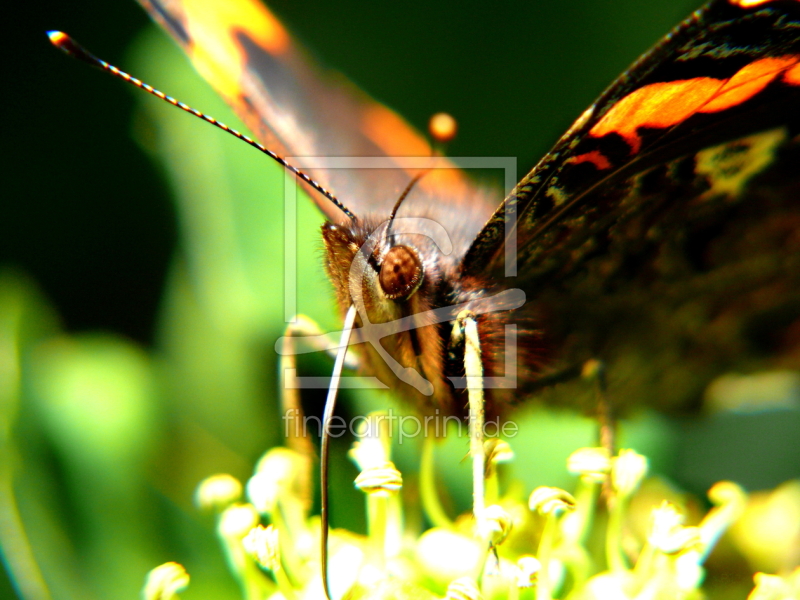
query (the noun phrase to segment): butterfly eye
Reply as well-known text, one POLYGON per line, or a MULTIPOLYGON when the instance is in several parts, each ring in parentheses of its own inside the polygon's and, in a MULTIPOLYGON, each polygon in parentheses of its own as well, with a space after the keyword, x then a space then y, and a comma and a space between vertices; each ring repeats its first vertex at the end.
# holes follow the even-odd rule
POLYGON ((423 267, 416 250, 407 246, 398 245, 391 248, 385 256, 380 268, 379 280, 382 290, 389 299, 403 301, 411 297, 421 284, 423 276, 423 267))

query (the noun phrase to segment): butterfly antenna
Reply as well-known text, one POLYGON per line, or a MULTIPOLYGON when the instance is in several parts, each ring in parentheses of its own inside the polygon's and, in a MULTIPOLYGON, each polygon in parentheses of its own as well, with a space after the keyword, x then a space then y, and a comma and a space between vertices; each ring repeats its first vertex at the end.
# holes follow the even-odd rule
MULTIPOLYGON (((433 114, 429 121, 429 130, 434 142, 431 147, 431 154, 432 158, 442 153, 443 146, 454 138, 457 132, 457 122, 452 116, 443 112, 433 114)), ((392 223, 401 205, 416 184, 431 169, 426 169, 415 176, 407 185, 396 202, 390 214, 388 226, 384 237, 388 239, 392 223)))
POLYGON ((321 474, 321 559, 323 587, 328 600, 332 600, 328 570, 329 508, 329 457, 331 420, 334 414, 337 393, 349 342, 354 325, 357 312, 355 305, 351 305, 345 317, 340 340, 339 350, 336 356, 323 414, 321 448, 320 452, 321 474))
POLYGON ((389 217, 387 226, 383 235, 384 240, 388 240, 391 236, 391 228, 396 215, 400 206, 409 194, 415 185, 420 181, 423 176, 429 172, 429 169, 426 169, 414 176, 409 182, 394 205, 389 217))
POLYGON ((47 34, 52 44, 67 54, 75 58, 105 71, 116 77, 121 79, 211 124, 241 140, 265 154, 305 182, 311 187, 329 200, 347 216, 352 220, 356 219, 355 215, 328 190, 301 170, 288 163, 283 157, 268 149, 256 141, 210 116, 205 114, 178 100, 169 96, 90 53, 66 33, 59 31, 49 31, 47 34))
MULTIPOLYGON (((441 112, 433 115, 429 121, 429 130, 434 142, 431 146, 431 157, 441 156, 444 145, 455 137, 457 130, 457 123, 453 117, 446 113, 441 112)), ((418 181, 431 170, 427 168, 415 176, 408 184, 396 202, 390 214, 387 227, 384 234, 384 241, 387 241, 391 236, 391 227, 400 206, 418 181)))

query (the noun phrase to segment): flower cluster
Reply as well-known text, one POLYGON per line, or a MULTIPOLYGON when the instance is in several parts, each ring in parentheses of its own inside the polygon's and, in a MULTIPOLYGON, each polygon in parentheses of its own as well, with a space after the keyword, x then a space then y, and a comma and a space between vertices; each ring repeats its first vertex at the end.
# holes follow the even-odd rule
MULTIPOLYGON (((706 559, 724 532, 744 514, 749 498, 736 483, 719 482, 707 494, 712 507, 696 524, 687 525, 688 513, 675 503, 666 500, 652 504, 638 538, 632 505, 648 472, 648 459, 629 449, 612 456, 603 448, 582 448, 571 455, 566 468, 578 478, 574 493, 551 487, 537 487, 526 500, 514 491, 500 496, 496 465, 514 457, 509 445, 497 440, 487 441, 487 507, 480 520, 468 516, 451 521, 437 501, 429 463, 421 468, 422 505, 434 527, 418 535, 403 526, 402 476, 392 462, 386 420, 367 420, 349 455, 361 471, 354 484, 366 495, 367 535, 331 530, 327 566, 333 599, 397 598, 402 600, 504 598, 511 600, 546 600, 565 597, 571 600, 690 600, 702 598, 706 559)), ((197 505, 218 512, 218 530, 229 564, 246 600, 324 598, 320 557, 320 520, 311 514, 311 458, 283 447, 267 451, 246 486, 247 502, 241 502, 242 484, 226 474, 204 480, 197 490, 197 505)), ((757 573, 750 600, 800 598, 800 569, 780 576, 757 573)), ((188 577, 180 565, 171 562, 151 572, 144 598, 174 598, 188 583, 188 577)))

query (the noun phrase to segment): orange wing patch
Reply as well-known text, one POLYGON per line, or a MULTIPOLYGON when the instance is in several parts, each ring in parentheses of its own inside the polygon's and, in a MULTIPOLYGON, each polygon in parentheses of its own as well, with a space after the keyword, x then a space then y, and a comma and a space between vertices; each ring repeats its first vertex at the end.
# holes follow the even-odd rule
POLYGON ((783 72, 797 64, 800 57, 766 58, 756 61, 744 67, 725 83, 719 91, 710 101, 701 108, 700 112, 706 113, 722 111, 740 104, 759 93, 772 81, 783 72))
POLYGON ((736 6, 747 9, 747 8, 751 8, 772 2, 773 0, 730 0, 730 3, 736 6))
POLYGON ((797 64, 785 72, 783 78, 786 83, 790 85, 800 86, 800 64, 797 64))
POLYGON ((651 84, 636 90, 617 102, 590 130, 590 136, 601 137, 614 132, 619 135, 630 145, 632 154, 638 153, 641 148, 641 139, 638 133, 640 127, 665 128, 677 125, 696 113, 706 113, 719 112, 738 105, 755 96, 783 73, 784 80, 791 85, 797 85, 800 75, 797 71, 800 56, 791 55, 785 57, 760 59, 745 66, 729 79, 719 79, 702 77, 684 80, 651 84))
POLYGON ((386 156, 391 157, 412 176, 420 171, 418 159, 424 157, 431 157, 430 166, 436 166, 420 180, 419 186, 434 192, 438 190, 447 190, 455 196, 466 194, 469 190, 469 184, 460 170, 448 159, 438 156, 434 158, 430 144, 393 111, 379 104, 373 104, 366 107, 361 120, 361 127, 364 134, 384 152, 386 156), (404 166, 403 157, 411 157, 414 166, 404 166))
POLYGON ((260 45, 267 52, 276 56, 286 52, 290 44, 289 35, 280 23, 262 4, 249 0, 238 0, 234 2, 219 2, 214 11, 209 11, 203 0, 183 0, 182 5, 185 19, 184 24, 191 38, 189 52, 196 69, 229 101, 235 101, 241 94, 241 75, 246 63, 246 53, 237 41, 237 33, 242 32, 260 45))
POLYGON ((370 139, 388 156, 423 156, 430 155, 430 147, 421 136, 406 124, 404 120, 391 110, 379 104, 374 104, 367 107, 362 116, 362 129, 366 136, 370 139))
POLYGON ((586 162, 592 163, 599 170, 603 170, 611 168, 611 164, 608 158, 598 150, 594 150, 587 153, 571 157, 566 160, 565 163, 569 163, 578 164, 586 162))

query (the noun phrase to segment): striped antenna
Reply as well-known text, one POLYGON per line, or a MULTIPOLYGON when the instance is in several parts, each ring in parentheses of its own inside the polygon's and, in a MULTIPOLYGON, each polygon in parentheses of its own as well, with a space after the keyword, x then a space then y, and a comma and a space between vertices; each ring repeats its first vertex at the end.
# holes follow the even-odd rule
POLYGON ((250 145, 268 156, 301 179, 329 200, 347 216, 352 220, 356 219, 355 215, 329 191, 303 171, 288 163, 285 159, 256 141, 210 116, 205 114, 178 100, 169 96, 90 53, 66 33, 59 31, 48 31, 47 35, 52 43, 67 54, 73 57, 105 71, 199 118, 217 127, 250 145))

